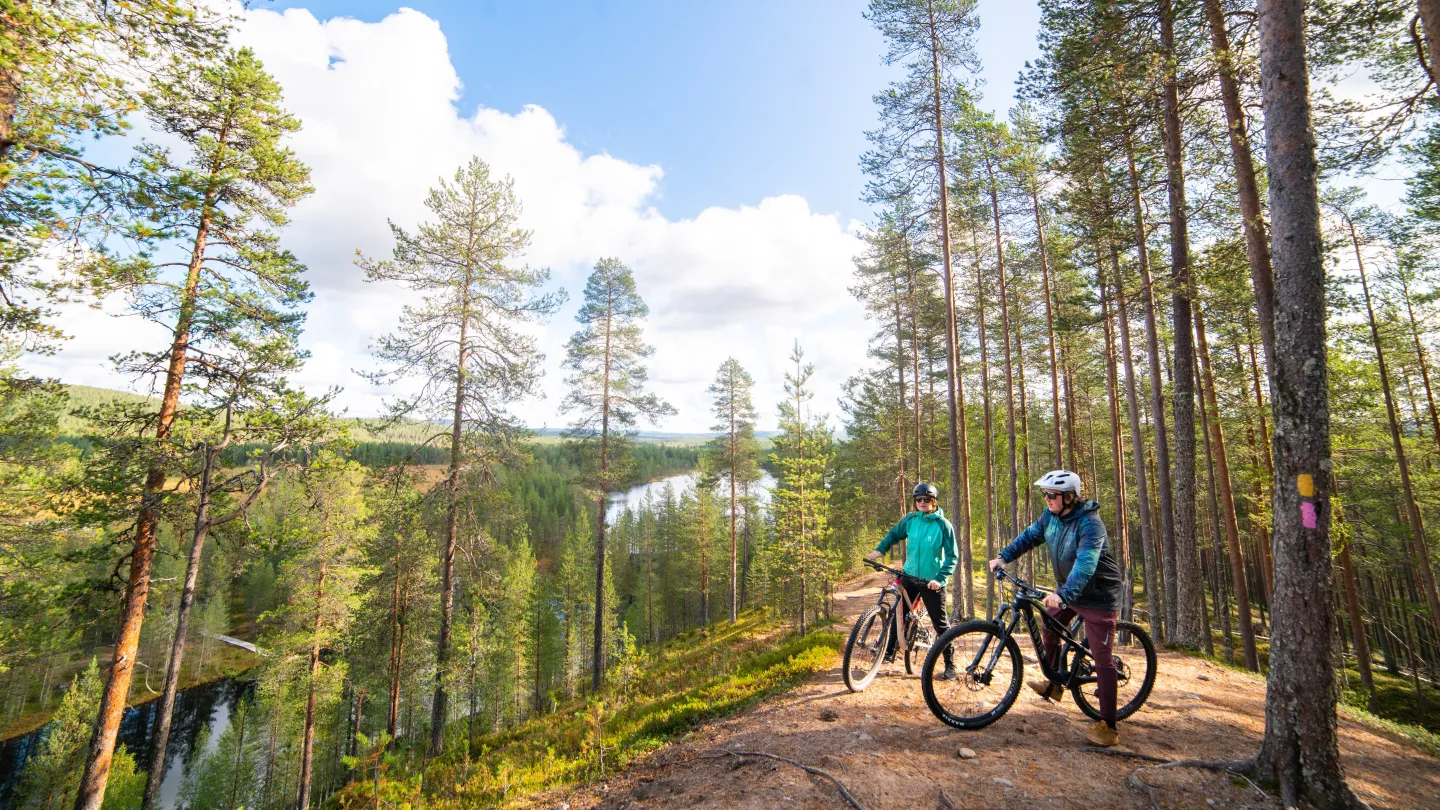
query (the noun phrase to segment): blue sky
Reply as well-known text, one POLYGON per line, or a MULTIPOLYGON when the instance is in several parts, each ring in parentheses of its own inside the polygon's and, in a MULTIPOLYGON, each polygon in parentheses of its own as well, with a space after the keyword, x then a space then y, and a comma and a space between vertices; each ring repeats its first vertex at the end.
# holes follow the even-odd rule
MULTIPOLYGON (((669 218, 691 218, 706 207, 754 204, 767 195, 803 195, 815 210, 863 220, 867 210, 858 200, 864 183, 856 161, 866 147, 863 131, 875 125, 872 97, 892 76, 882 63, 883 41, 862 15, 867 3, 856 0, 729 0, 719 3, 590 0, 506 2, 470 0, 463 2, 417 2, 404 4, 438 21, 449 39, 451 59, 464 85, 461 111, 481 105, 513 114, 529 103, 545 107, 566 129, 569 141, 587 152, 604 152, 638 164, 658 163, 666 172, 655 206, 669 218)), ((1033 0, 981 0, 979 51, 985 66, 986 103, 1001 115, 1009 107, 1015 74, 1034 53, 1038 11, 1033 0)), ((274 2, 265 8, 306 8, 322 19, 341 15, 376 22, 400 7, 384 0, 274 2)))
MULTIPOLYGON (((375 387, 354 371, 375 366, 371 346, 398 323, 401 305, 416 299, 404 289, 366 283, 355 266, 356 251, 379 258, 391 251, 390 221, 408 229, 429 217, 421 204, 428 188, 476 155, 513 180, 535 238, 523 261, 552 270, 552 287, 570 291, 570 302, 533 334, 544 359, 543 397, 514 404, 516 412, 534 428, 565 425, 562 359, 586 276, 599 257, 617 257, 631 266, 652 314, 647 322, 652 388, 680 411, 658 428, 697 432, 711 425, 706 389, 721 361, 733 356, 755 376, 761 429, 773 428, 790 347, 798 340, 816 366, 814 409, 838 422, 843 381, 865 368, 871 327, 850 291, 859 230, 868 219, 858 161, 875 120, 872 98, 895 75, 882 64, 883 43, 864 18, 862 0, 744 0, 707 4, 684 2, 421 2, 409 7, 379 0, 255 3, 237 27, 235 42, 253 48, 284 89, 286 107, 304 122, 289 144, 311 170, 315 193, 297 206, 281 240, 306 266, 314 294, 301 344, 312 354, 297 382, 310 389, 342 388, 338 404, 354 416, 375 415, 406 387, 375 387)), ((112 300, 102 310, 68 307, 64 323, 75 336, 56 357, 31 359, 34 371, 75 383, 145 390, 147 382, 125 379, 114 370, 113 353, 164 343, 163 329, 123 316, 125 302, 112 300)), ((1034 2, 982 1, 978 46, 990 109, 1005 114, 1017 72, 1036 54, 1034 2)))

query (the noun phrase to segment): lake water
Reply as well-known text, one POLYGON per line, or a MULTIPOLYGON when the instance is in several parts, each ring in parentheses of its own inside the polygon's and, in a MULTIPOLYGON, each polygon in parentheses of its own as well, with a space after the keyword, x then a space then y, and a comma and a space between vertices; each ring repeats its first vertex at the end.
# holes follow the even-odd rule
MULTIPOLYGON (((207 753, 213 751, 240 701, 254 687, 249 682, 231 679, 192 687, 177 694, 160 798, 161 808, 173 808, 184 777, 185 763, 198 760, 191 755, 203 729, 209 730, 207 753)), ((15 806, 22 771, 28 759, 38 755, 40 744, 50 727, 46 726, 21 736, 0 742, 0 809, 15 806)), ((158 700, 127 708, 121 722, 118 739, 136 759, 137 771, 148 770, 151 757, 151 740, 155 713, 158 709, 158 700)))
MULTIPOLYGON (((621 492, 611 493, 607 498, 606 520, 608 525, 613 525, 626 510, 642 509, 648 494, 653 496, 657 504, 661 502, 667 486, 673 487, 677 500, 682 493, 693 489, 698 476, 698 471, 670 476, 640 484, 621 492)), ((751 488, 751 492, 762 505, 769 503, 769 489, 777 484, 775 480, 768 472, 762 470, 761 480, 751 488)), ((728 499, 728 487, 725 492, 728 499)))

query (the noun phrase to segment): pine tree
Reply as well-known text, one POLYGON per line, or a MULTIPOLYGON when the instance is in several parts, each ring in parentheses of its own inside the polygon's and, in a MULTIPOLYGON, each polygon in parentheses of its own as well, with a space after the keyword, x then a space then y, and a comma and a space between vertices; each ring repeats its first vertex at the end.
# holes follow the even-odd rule
POLYGON ((631 270, 615 258, 600 259, 587 282, 582 306, 576 317, 582 328, 568 342, 565 366, 573 373, 565 380, 570 387, 561 411, 576 414, 566 436, 586 460, 587 484, 598 500, 596 534, 591 691, 598 691, 604 670, 606 535, 606 494, 623 482, 630 465, 630 440, 637 420, 655 421, 674 412, 674 408, 644 389, 649 377, 643 362, 654 350, 644 342, 642 322, 649 310, 637 291, 631 270))
POLYGON ((751 400, 751 390, 755 382, 732 356, 722 363, 712 384, 707 390, 713 397, 712 413, 717 420, 711 429, 721 433, 705 447, 711 468, 720 480, 728 484, 730 536, 729 563, 729 614, 731 623, 735 621, 740 605, 737 585, 744 573, 740 570, 738 556, 739 492, 759 478, 758 447, 754 434, 757 413, 751 400))
POLYGON ((139 424, 154 427, 155 456, 145 475, 115 650, 75 810, 96 810, 103 799, 109 764, 130 683, 147 599, 167 473, 166 459, 190 362, 199 356, 198 376, 225 376, 265 352, 296 339, 303 315, 298 309, 310 296, 296 258, 279 247, 276 231, 286 223, 286 210, 309 193, 308 169, 281 143, 300 123, 280 107, 281 90, 249 49, 227 52, 218 62, 175 66, 157 79, 146 99, 146 111, 154 128, 182 143, 188 155, 178 161, 165 146, 143 143, 133 171, 147 179, 142 197, 150 221, 138 232, 151 242, 173 244, 189 253, 184 261, 161 263, 141 262, 127 282, 135 313, 167 328, 172 339, 162 351, 134 353, 121 359, 120 370, 133 375, 165 378, 159 414, 139 424))

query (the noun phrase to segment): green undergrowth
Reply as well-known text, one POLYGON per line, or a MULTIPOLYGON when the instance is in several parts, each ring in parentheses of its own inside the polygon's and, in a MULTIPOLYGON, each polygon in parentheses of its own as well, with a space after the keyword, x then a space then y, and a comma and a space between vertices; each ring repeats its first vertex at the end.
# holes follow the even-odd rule
POLYGON ((598 696, 573 700, 552 713, 506 730, 477 737, 469 750, 430 761, 422 775, 393 768, 376 779, 372 770, 334 799, 340 807, 374 807, 377 793, 383 805, 434 808, 477 808, 523 806, 548 789, 581 783, 624 769, 631 761, 688 732, 702 722, 732 715, 771 695, 793 688, 815 672, 834 667, 843 636, 825 628, 802 635, 783 631, 781 621, 761 611, 749 611, 737 621, 683 634, 642 658, 625 673, 612 672, 598 696))

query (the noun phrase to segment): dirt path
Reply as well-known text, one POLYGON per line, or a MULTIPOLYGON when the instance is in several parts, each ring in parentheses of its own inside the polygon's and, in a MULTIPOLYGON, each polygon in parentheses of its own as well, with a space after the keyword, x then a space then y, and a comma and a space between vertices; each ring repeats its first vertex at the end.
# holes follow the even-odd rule
MULTIPOLYGON (((1009 714, 985 730, 968 732, 943 727, 925 708, 917 676, 907 676, 898 662, 859 695, 847 691, 838 668, 730 720, 709 724, 659 751, 607 782, 590 786, 555 802, 568 810, 680 807, 711 808, 839 808, 848 806, 831 783, 789 764, 758 758, 728 756, 724 751, 761 751, 800 761, 835 775, 868 810, 896 808, 1136 808, 1152 808, 1150 798, 1126 781, 1133 775, 1152 786, 1162 808, 1271 808, 1279 805, 1240 779, 1192 769, 1141 769, 1151 762, 1087 752, 1083 734, 1088 722, 1070 700, 1050 705, 1025 689, 1009 714)), ((1142 711, 1120 726, 1123 750, 1172 759, 1235 760, 1254 752, 1263 731, 1264 682, 1178 653, 1160 653, 1158 686, 1142 711)), ((1343 718, 1340 722, 1342 757, 1351 786, 1374 808, 1440 808, 1440 763, 1386 733, 1343 718)), ((837 595, 837 609, 849 617, 873 603, 882 578, 874 574, 837 595)))

